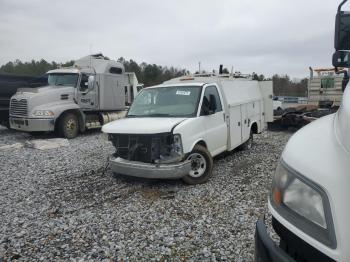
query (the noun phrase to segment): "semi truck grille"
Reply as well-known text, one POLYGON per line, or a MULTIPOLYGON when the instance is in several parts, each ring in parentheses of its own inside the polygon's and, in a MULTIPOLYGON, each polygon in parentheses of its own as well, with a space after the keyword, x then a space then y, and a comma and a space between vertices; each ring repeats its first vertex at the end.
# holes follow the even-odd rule
POLYGON ((275 231, 280 237, 280 248, 284 250, 287 254, 297 262, 311 262, 315 261, 320 262, 336 262, 310 245, 290 231, 279 222, 273 217, 272 220, 272 225, 275 231))
POLYGON ((15 100, 17 99, 11 99, 10 104, 10 108, 9 112, 11 116, 20 116, 24 117, 27 116, 28 108, 27 100, 25 99, 15 100))
POLYGON ((172 141, 172 137, 171 133, 160 133, 162 134, 148 135, 120 134, 110 134, 110 139, 115 147, 116 149, 116 156, 120 157, 127 160, 133 161, 137 161, 147 163, 153 163, 162 156, 166 156, 170 154, 172 141))

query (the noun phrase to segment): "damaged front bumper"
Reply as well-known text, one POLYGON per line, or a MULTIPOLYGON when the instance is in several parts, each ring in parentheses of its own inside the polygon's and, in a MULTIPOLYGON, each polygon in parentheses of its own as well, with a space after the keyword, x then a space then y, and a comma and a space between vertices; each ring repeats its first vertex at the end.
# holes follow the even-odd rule
POLYGON ((152 164, 134 161, 127 160, 117 157, 111 156, 109 160, 110 167, 113 172, 125 175, 136 177, 158 179, 177 179, 182 177, 186 175, 190 172, 191 168, 191 161, 186 161, 177 163, 167 164, 152 164))

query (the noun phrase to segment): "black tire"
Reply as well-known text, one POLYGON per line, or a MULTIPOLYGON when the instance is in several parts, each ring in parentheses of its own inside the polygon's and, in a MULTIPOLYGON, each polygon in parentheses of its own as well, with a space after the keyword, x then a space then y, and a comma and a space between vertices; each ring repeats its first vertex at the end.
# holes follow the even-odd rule
POLYGON ((204 183, 210 178, 212 174, 213 164, 213 160, 208 150, 204 147, 200 145, 196 145, 192 151, 187 158, 187 159, 191 159, 192 163, 192 171, 187 175, 182 178, 183 181, 188 184, 192 185, 204 183))
POLYGON ((5 121, 1 123, 0 124, 10 130, 11 129, 10 126, 10 122, 9 121, 5 121))
POLYGON ((41 136, 45 134, 45 132, 41 131, 37 131, 33 132, 29 132, 30 135, 33 136, 41 136))
POLYGON ((73 139, 73 138, 77 137, 77 136, 79 132, 79 124, 78 117, 73 113, 65 113, 60 119, 57 127, 59 136, 62 137, 69 139, 73 139))
POLYGON ((249 138, 243 145, 242 143, 241 149, 244 150, 250 150, 253 146, 253 132, 251 129, 250 132, 249 138))

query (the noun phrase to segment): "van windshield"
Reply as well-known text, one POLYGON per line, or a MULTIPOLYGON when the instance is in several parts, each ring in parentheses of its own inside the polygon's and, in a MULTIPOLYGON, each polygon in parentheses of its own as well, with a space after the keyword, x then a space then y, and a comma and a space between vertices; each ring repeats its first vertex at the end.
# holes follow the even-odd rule
POLYGON ((127 117, 191 117, 196 116, 199 101, 202 87, 198 86, 173 86, 169 87, 164 87, 143 89, 139 95, 136 98, 129 110, 127 117))
POLYGON ((78 74, 72 73, 53 73, 48 75, 48 83, 49 85, 58 86, 71 86, 75 87, 77 83, 78 79, 78 74))

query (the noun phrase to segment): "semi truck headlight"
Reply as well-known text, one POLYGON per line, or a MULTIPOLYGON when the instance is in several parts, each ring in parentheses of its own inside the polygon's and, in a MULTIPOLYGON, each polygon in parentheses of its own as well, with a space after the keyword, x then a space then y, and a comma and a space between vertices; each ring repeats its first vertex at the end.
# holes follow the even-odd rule
POLYGON ((54 113, 52 111, 48 110, 36 110, 35 112, 34 110, 34 115, 37 116, 54 116, 54 113))
POLYGON ((333 247, 335 243, 334 229, 330 210, 330 206, 328 198, 326 194, 321 187, 301 175, 285 164, 283 159, 279 164, 276 170, 272 185, 272 189, 270 198, 273 205, 279 213, 293 224, 325 244, 333 247))
POLYGON ((183 154, 183 150, 181 136, 180 134, 175 134, 173 137, 173 152, 177 153, 177 154, 181 155, 183 154))

